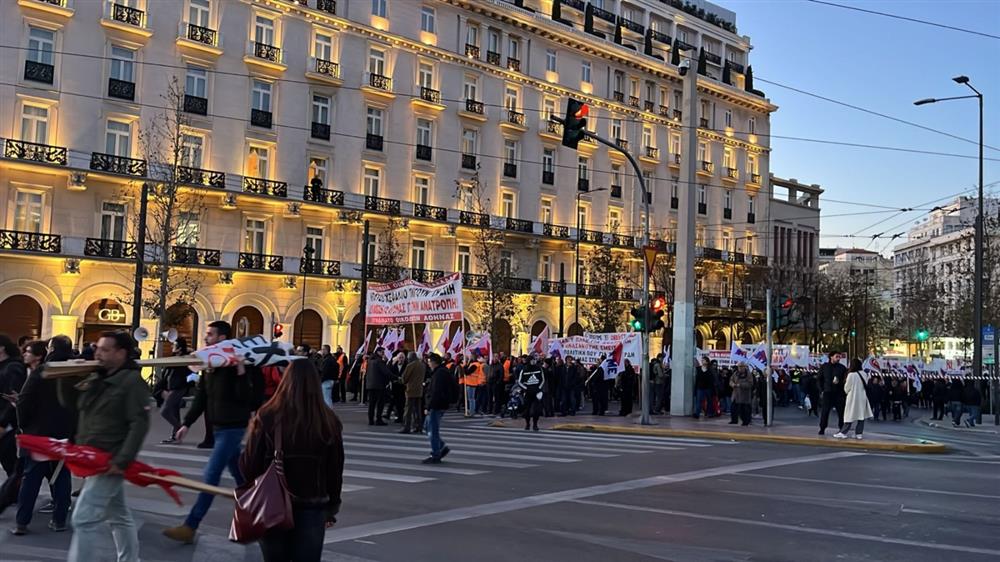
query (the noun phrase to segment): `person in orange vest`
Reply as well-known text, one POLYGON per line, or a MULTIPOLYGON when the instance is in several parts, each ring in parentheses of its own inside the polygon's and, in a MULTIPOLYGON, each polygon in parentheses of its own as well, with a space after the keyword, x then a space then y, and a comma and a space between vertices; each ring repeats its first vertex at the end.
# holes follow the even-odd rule
POLYGON ((481 386, 485 383, 484 358, 480 356, 477 361, 473 361, 460 372, 464 373, 460 380, 460 384, 465 385, 466 394, 467 410, 465 416, 470 417, 474 416, 478 417, 479 413, 477 409, 477 395, 481 386))

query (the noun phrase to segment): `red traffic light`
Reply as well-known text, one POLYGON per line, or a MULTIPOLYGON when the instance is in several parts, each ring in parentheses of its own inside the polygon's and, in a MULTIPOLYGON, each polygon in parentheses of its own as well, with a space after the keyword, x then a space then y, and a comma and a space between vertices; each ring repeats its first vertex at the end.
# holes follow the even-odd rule
POLYGON ((659 312, 665 308, 666 304, 665 298, 661 296, 658 296, 653 299, 651 303, 651 307, 654 312, 659 312))
POLYGON ((589 114, 589 106, 586 104, 582 104, 579 109, 575 112, 574 117, 581 119, 587 117, 589 114))
POLYGON ((781 308, 785 309, 789 309, 794 305, 794 301, 791 297, 787 297, 781 304, 781 308))

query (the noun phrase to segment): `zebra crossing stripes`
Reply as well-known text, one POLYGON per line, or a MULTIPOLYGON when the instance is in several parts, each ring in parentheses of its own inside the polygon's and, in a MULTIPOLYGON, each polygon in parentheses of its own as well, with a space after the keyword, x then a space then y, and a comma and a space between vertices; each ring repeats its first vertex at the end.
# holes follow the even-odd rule
MULTIPOLYGON (((455 437, 449 434, 446 441, 451 442, 464 442, 475 446, 477 450, 496 451, 526 450, 541 449, 544 453, 548 448, 538 443, 523 442, 523 446, 517 446, 490 441, 489 444, 483 444, 482 439, 477 439, 465 437, 455 437)), ((393 438, 388 436, 379 436, 379 434, 366 433, 355 436, 354 438, 368 442, 378 442, 395 443, 400 442, 393 438)), ((609 458, 617 455, 604 453, 577 451, 572 452, 572 456, 595 458, 609 458)), ((532 458, 546 461, 546 457, 540 457, 536 456, 532 458)))

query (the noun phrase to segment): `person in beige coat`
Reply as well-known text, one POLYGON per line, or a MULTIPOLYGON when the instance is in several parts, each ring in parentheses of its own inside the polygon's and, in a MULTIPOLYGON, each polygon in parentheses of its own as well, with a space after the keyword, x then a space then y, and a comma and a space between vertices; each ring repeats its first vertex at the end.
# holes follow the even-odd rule
POLYGON ((845 424, 840 432, 833 436, 839 439, 846 439, 852 428, 855 428, 855 438, 861 440, 863 432, 865 420, 874 416, 869 403, 866 390, 870 375, 862 370, 862 365, 860 360, 856 358, 851 361, 845 383, 846 401, 844 420, 845 424))
POLYGON ((414 352, 410 352, 407 357, 408 361, 402 375, 402 381, 405 387, 406 405, 404 415, 404 427, 399 433, 422 433, 423 422, 422 418, 423 406, 424 383, 426 370, 424 364, 414 352))

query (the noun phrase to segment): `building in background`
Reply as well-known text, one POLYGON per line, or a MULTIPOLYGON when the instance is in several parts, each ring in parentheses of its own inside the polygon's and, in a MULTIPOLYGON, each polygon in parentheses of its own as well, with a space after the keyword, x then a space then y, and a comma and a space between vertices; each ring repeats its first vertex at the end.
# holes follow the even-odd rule
MULTIPOLYGON (((377 280, 377 271, 362 271, 362 225, 370 224, 369 258, 375 258, 388 228, 397 229, 407 275, 424 280, 461 270, 472 299, 484 280, 475 258, 473 230, 484 219, 505 234, 503 255, 513 290, 538 299, 526 323, 503 322, 493 337, 497 349, 506 350, 517 333, 538 333, 546 323, 556 332, 580 333, 587 327, 574 321, 573 295, 588 299, 604 290, 588 285, 587 255, 602 244, 629 258, 617 293, 623 301, 637 298, 640 261, 636 256, 642 216, 628 162, 596 143, 584 142, 577 153, 560 146, 561 126, 549 120, 572 95, 590 103, 590 128, 637 154, 651 186, 653 234, 668 257, 673 250, 679 189, 693 189, 697 204, 699 262, 699 346, 728 347, 728 340, 760 341, 763 331, 763 283, 736 294, 733 278, 751 279, 768 265, 767 193, 771 104, 749 82, 749 37, 737 35, 733 13, 706 2, 623 1, 357 0, 149 1, 21 0, 0 5, 5 64, 0 70, 0 133, 4 146, 0 178, 0 330, 42 336, 65 332, 76 340, 92 340, 102 330, 129 325, 135 229, 140 187, 150 176, 142 137, 162 111, 172 78, 183 86, 183 173, 185 189, 200 196, 204 206, 188 218, 181 243, 168 249, 176 266, 189 269, 201 288, 181 313, 180 332, 196 341, 208 321, 226 319, 245 332, 270 334, 279 323, 290 340, 356 347, 365 334, 358 292, 362 275, 377 280), (680 154, 681 82, 677 64, 685 57, 705 61, 699 80, 698 155, 680 154), (486 190, 490 219, 473 213, 466 189, 476 173, 486 190), (681 158, 699 160, 697 186, 678 186, 681 158), (578 243, 582 265, 573 268, 578 243)), ((142 319, 153 334, 162 328, 142 319)))
POLYGON ((788 312, 790 324, 777 332, 780 340, 801 343, 810 343, 818 339, 817 330, 818 324, 814 316, 818 294, 817 274, 819 270, 820 212, 820 195, 824 192, 818 184, 805 185, 794 179, 782 179, 771 173, 769 180, 770 191, 769 206, 771 273, 770 284, 775 293, 775 299, 791 299, 793 309, 788 312))

